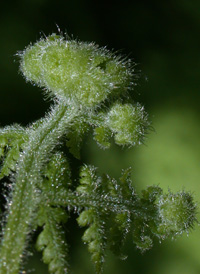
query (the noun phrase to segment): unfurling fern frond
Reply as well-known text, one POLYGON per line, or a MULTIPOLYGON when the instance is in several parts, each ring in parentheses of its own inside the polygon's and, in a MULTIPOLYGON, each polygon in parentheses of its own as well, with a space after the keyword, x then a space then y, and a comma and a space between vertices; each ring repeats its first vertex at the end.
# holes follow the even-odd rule
POLYGON ((123 244, 130 229, 130 212, 126 205, 126 201, 131 205, 131 200, 136 198, 132 190, 130 198, 130 193, 128 194, 126 190, 131 188, 128 180, 129 172, 124 172, 120 181, 118 182, 107 175, 103 175, 102 177, 97 176, 95 167, 89 166, 84 166, 80 173, 81 177, 80 182, 80 186, 78 186, 77 190, 80 195, 88 196, 88 201, 93 201, 90 207, 83 210, 77 220, 80 226, 88 226, 82 238, 84 242, 88 244, 89 251, 92 255, 92 261, 94 262, 96 269, 96 273, 101 273, 103 268, 103 264, 105 260, 105 252, 108 248, 114 253, 122 257, 122 253, 121 252, 123 244))
POLYGON ((28 243, 27 239, 31 234, 33 230, 39 227, 40 233, 37 240, 36 248, 43 253, 43 261, 48 265, 50 274, 67 274, 69 269, 68 262, 68 248, 65 238, 65 227, 71 208, 79 215, 77 219, 78 224, 86 229, 82 238, 87 245, 97 274, 102 273, 107 249, 123 258, 122 248, 129 232, 131 233, 135 244, 142 252, 152 247, 153 237, 162 240, 169 236, 174 237, 190 229, 196 221, 196 206, 190 194, 184 192, 163 194, 162 190, 158 187, 150 187, 145 190, 140 198, 134 191, 130 177, 130 169, 124 170, 119 180, 112 179, 108 175, 98 176, 96 167, 84 165, 81 169, 79 178, 71 175, 71 169, 64 153, 64 143, 73 157, 80 159, 80 151, 86 132, 93 131, 93 138, 101 149, 108 149, 111 144, 111 138, 118 146, 129 147, 142 144, 149 129, 150 122, 144 107, 134 101, 131 94, 137 78, 134 69, 135 64, 123 57, 117 56, 112 52, 93 43, 87 43, 70 39, 61 35, 52 34, 27 47, 24 51, 18 54, 20 58, 20 69, 26 80, 43 88, 53 102, 49 112, 42 118, 25 128, 18 126, 13 126, 0 129, 0 178, 11 175, 13 184, 6 208, 5 219, 0 248, 0 274, 18 274, 21 270, 24 253, 28 243))

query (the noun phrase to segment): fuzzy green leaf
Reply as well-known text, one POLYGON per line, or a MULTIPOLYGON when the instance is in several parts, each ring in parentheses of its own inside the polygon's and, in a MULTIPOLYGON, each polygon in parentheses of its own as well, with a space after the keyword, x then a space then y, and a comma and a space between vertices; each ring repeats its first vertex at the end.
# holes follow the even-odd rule
POLYGON ((82 238, 83 242, 88 244, 88 249, 91 254, 91 259, 95 266, 96 273, 100 274, 103 270, 103 266, 105 259, 105 252, 107 244, 105 234, 106 236, 106 229, 105 225, 107 217, 106 215, 101 212, 91 209, 89 210, 83 211, 77 219, 78 225, 83 226, 87 225, 89 226, 84 233, 82 238))
POLYGON ((38 237, 36 245, 37 250, 43 251, 43 259, 44 263, 48 264, 49 272, 53 274, 63 274, 68 273, 69 266, 68 265, 68 250, 62 225, 64 223, 66 223, 68 217, 65 209, 58 207, 51 207, 49 201, 57 196, 57 194, 62 193, 63 197, 67 194, 68 188, 71 183, 71 175, 68 162, 62 153, 56 152, 45 168, 43 176, 44 176, 44 180, 39 186, 42 191, 43 202, 41 203, 37 218, 37 225, 43 227, 43 230, 38 237))
POLYGON ((64 274, 68 273, 69 266, 68 263, 68 248, 66 242, 65 237, 61 223, 66 223, 67 219, 66 211, 60 208, 42 207, 42 205, 38 213, 38 220, 39 220, 38 224, 40 227, 43 223, 43 231, 39 235, 36 243, 36 247, 38 251, 43 251, 43 260, 46 265, 48 263, 49 273, 54 274, 64 274))
POLYGON ((16 164, 18 160, 24 144, 28 139, 28 133, 25 129, 21 127, 16 125, 16 126, 7 127, 4 129, 0 130, 0 157, 5 157, 3 158, 3 162, 1 165, 0 174, 0 178, 1 180, 4 176, 8 176, 11 172, 16 170, 16 164))

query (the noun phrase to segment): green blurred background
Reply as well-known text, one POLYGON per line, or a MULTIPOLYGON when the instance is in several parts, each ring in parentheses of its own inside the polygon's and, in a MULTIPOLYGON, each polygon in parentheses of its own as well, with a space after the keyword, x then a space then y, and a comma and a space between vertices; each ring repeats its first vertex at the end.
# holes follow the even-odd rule
MULTIPOLYGON (((150 133, 144 145, 130 150, 117 148, 114 144, 109 151, 101 151, 88 135, 86 147, 82 152, 82 156, 85 162, 98 166, 100 172, 107 172, 112 176, 119 177, 121 169, 131 166, 133 170, 132 177, 135 188, 139 191, 149 185, 158 184, 166 190, 170 189, 174 191, 185 189, 194 193, 196 202, 200 202, 200 110, 199 105, 200 91, 200 1, 190 0, 170 0, 166 1, 146 0, 116 2, 110 1, 75 0, 71 1, 63 0, 52 1, 44 0, 17 0, 15 1, 2 1, 0 13, 0 73, 1 77, 0 94, 0 125, 19 123, 25 125, 44 115, 49 106, 49 101, 43 101, 43 96, 38 88, 25 83, 24 79, 18 74, 18 61, 15 53, 41 37, 42 33, 46 35, 57 31, 57 25, 65 32, 74 37, 84 41, 94 41, 101 46, 106 46, 110 49, 120 50, 123 54, 127 54, 138 64, 137 69, 140 75, 140 79, 134 93, 135 99, 143 104, 149 113, 152 125, 155 130, 150 133)), ((200 273, 200 230, 197 225, 195 231, 174 241, 165 241, 161 244, 156 242, 151 251, 141 255, 129 238, 123 252, 128 255, 127 260, 121 261, 108 253, 105 268, 105 273, 150 274, 195 274, 200 273)), ((76 226, 75 217, 70 219, 68 227, 71 257, 72 273, 77 274, 94 273, 86 247, 81 242, 81 235, 83 231, 76 226)), ((40 262, 41 255, 33 250, 34 256, 28 258, 25 267, 29 273, 45 274, 47 267, 40 262)))

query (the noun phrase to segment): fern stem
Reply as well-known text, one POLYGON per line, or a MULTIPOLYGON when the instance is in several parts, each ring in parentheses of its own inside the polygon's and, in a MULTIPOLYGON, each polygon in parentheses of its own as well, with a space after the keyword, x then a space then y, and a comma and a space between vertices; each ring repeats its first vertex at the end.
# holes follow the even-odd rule
POLYGON ((3 231, 3 238, 0 251, 0 274, 18 274, 20 270, 20 264, 24 255, 24 250, 26 246, 27 238, 34 223, 34 213, 40 200, 39 197, 39 193, 36 186, 42 180, 41 176, 42 168, 48 160, 55 146, 59 144, 63 135, 64 135, 75 117, 80 113, 76 106, 67 108, 64 102, 56 105, 54 109, 42 120, 42 122, 37 129, 31 129, 30 132, 29 140, 20 158, 17 169, 16 176, 16 181, 12 195, 12 202, 8 207, 7 222, 3 231))
POLYGON ((52 197, 48 194, 49 202, 50 206, 55 206, 70 207, 73 209, 91 208, 92 207, 97 209, 100 210, 109 212, 110 211, 114 213, 122 213, 126 212, 135 213, 140 207, 139 200, 136 195, 130 200, 125 200, 121 197, 116 197, 116 198, 109 196, 106 194, 100 196, 95 194, 91 195, 85 195, 74 192, 69 191, 67 194, 57 193, 56 197, 52 197))

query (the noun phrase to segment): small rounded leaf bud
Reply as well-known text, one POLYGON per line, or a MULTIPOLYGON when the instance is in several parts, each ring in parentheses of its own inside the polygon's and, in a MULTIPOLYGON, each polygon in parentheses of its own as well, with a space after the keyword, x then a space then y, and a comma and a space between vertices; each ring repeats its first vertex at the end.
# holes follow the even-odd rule
POLYGON ((117 103, 109 110, 106 120, 107 127, 116 135, 114 136, 116 144, 121 145, 127 145, 132 146, 141 144, 143 142, 144 136, 147 130, 149 123, 147 119, 147 115, 145 112, 143 107, 138 104, 135 107, 131 104, 125 104, 117 103))
POLYGON ((142 197, 140 203, 141 212, 138 216, 134 218, 133 224, 134 224, 133 234, 133 238, 138 248, 144 251, 151 247, 152 243, 151 239, 155 238, 154 236, 161 240, 165 239, 168 237, 174 237, 180 235, 184 232, 188 232, 189 229, 193 227, 194 223, 197 221, 196 216, 196 205, 194 204, 192 196, 188 193, 184 192, 179 192, 175 194, 171 193, 164 194, 161 188, 157 186, 151 186, 142 191, 142 197))
POLYGON ((180 193, 174 194, 169 193, 161 196, 156 203, 158 208, 159 219, 159 223, 157 227, 157 233, 162 237, 179 235, 183 233, 184 231, 188 231, 193 225, 196 220, 196 207, 193 201, 192 197, 189 193, 181 192, 180 193))
POLYGON ((45 39, 42 39, 38 42, 26 48, 20 56, 21 57, 20 68, 26 79, 44 88, 52 94, 61 99, 73 100, 84 106, 90 107, 98 104, 105 100, 109 95, 115 96, 125 92, 129 89, 132 84, 131 80, 133 75, 133 70, 129 61, 125 61, 121 58, 116 56, 105 48, 101 48, 92 43, 85 43, 74 40, 65 40, 63 36, 58 36, 53 34, 45 39))

